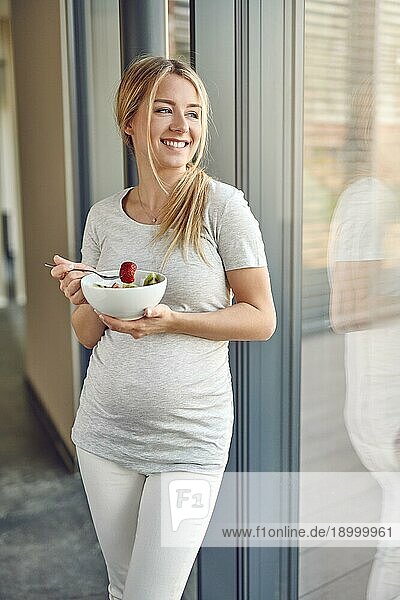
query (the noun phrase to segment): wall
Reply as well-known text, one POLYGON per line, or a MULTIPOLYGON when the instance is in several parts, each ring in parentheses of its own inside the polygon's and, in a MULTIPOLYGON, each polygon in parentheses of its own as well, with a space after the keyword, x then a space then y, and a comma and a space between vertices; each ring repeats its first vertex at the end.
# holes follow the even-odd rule
POLYGON ((25 253, 26 289, 26 375, 66 446, 73 454, 74 446, 70 440, 70 431, 74 414, 74 380, 77 376, 73 358, 75 341, 71 335, 70 318, 71 307, 59 290, 56 281, 50 277, 49 270, 42 266, 45 261, 51 261, 55 253, 69 257, 73 257, 73 241, 70 234, 71 209, 67 209, 64 139, 63 91, 60 33, 60 4, 53 0, 36 0, 32 2, 14 0, 11 4, 11 21, 15 76, 23 233, 25 253))
POLYGON ((23 251, 20 194, 18 168, 18 148, 16 126, 15 104, 16 104, 12 58, 11 36, 8 7, 4 3, 0 5, 0 148, 0 206, 2 217, 7 216, 8 240, 10 255, 7 260, 11 263, 8 267, 2 239, 0 254, 0 306, 5 307, 10 303, 9 294, 13 294, 15 301, 22 306, 26 303, 25 286, 25 277, 23 259, 23 251), (8 289, 9 285, 8 277, 14 278, 12 291, 8 289), (7 269, 14 272, 7 274, 7 269))

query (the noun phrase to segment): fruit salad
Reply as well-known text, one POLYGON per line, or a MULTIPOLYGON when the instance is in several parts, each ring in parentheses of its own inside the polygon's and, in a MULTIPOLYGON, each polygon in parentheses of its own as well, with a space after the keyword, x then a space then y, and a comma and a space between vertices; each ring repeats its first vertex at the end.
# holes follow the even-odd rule
POLYGON ((152 272, 147 275, 142 285, 138 284, 134 282, 137 265, 133 262, 127 261, 122 263, 119 270, 119 277, 121 284, 115 282, 112 286, 99 284, 100 283, 94 283, 93 286, 103 288, 122 288, 139 287, 151 285, 161 282, 161 278, 159 274, 152 272))

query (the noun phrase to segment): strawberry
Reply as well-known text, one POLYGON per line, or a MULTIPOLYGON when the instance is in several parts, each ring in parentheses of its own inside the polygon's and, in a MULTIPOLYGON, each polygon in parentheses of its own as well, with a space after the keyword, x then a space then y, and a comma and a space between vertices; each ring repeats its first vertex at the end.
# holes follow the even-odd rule
POLYGON ((119 275, 120 280, 124 283, 130 283, 134 282, 135 277, 135 273, 137 269, 137 265, 133 262, 128 261, 121 264, 120 268, 119 275))

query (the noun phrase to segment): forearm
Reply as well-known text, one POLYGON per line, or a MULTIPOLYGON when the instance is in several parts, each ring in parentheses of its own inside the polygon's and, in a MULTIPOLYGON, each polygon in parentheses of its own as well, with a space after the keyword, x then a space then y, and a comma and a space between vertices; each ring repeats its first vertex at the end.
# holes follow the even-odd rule
POLYGON ((380 326, 389 325, 391 321, 400 319, 400 298, 386 297, 382 296, 374 297, 370 296, 357 303, 344 300, 337 302, 331 300, 330 309, 330 319, 332 328, 335 333, 343 333, 371 329, 380 326))
POLYGON ((240 302, 236 304, 220 310, 202 313, 178 312, 173 312, 173 319, 172 332, 195 336, 207 339, 219 341, 234 341, 267 340, 273 335, 276 326, 275 313, 271 314, 267 314, 263 312, 251 305, 243 302, 240 302))
POLYGON ((373 261, 365 260, 363 261, 337 261, 334 266, 333 272, 329 310, 331 326, 335 333, 344 333, 365 330, 389 325, 392 320, 400 319, 400 296, 381 294, 381 286, 382 276, 386 279, 385 270, 390 267, 390 262, 381 260, 373 261))
POLYGON ((102 336, 106 328, 89 304, 84 304, 77 307, 72 316, 71 320, 72 326, 79 341, 86 348, 91 349, 95 346, 102 336))

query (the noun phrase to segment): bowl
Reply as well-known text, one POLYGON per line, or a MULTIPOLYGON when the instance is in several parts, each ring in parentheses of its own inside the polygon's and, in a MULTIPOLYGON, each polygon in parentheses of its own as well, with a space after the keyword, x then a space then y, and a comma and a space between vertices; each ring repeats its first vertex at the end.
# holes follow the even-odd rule
MULTIPOLYGON (((81 289, 88 303, 100 313, 124 320, 135 320, 143 317, 145 308, 152 308, 159 304, 165 292, 167 284, 167 280, 166 276, 158 273, 162 280, 158 283, 142 287, 124 288, 110 288, 115 282, 121 285, 120 279, 112 280, 107 280, 103 279, 96 274, 92 274, 82 277, 81 282, 81 289), (110 286, 109 288, 95 287, 95 283, 110 286)), ((135 274, 135 278, 134 282, 141 286, 146 277, 152 271, 137 270, 135 274)), ((120 270, 111 270, 99 272, 105 275, 118 275, 120 270)))

